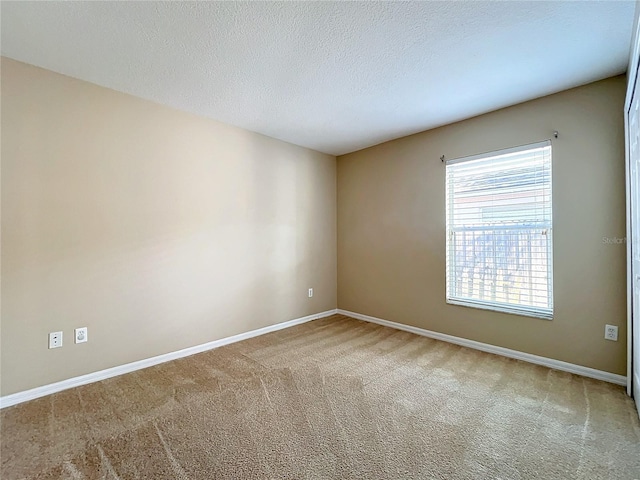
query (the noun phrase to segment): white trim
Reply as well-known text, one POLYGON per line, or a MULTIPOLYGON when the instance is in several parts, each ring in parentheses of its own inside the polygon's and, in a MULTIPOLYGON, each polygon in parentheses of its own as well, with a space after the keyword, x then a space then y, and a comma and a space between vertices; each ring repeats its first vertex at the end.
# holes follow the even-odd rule
POLYGON ((479 300, 462 298, 460 297, 449 297, 445 300, 447 304, 494 311, 504 313, 541 319, 550 321, 553 320, 553 309, 548 309, 545 311, 535 307, 521 307, 517 305, 513 305, 496 302, 484 302, 479 300))
POLYGON ((638 69, 638 63, 640 59, 640 19, 639 10, 640 4, 636 1, 636 6, 633 35, 631 41, 630 50, 630 54, 627 72, 628 82, 624 109, 625 107, 625 112, 628 112, 631 104, 632 96, 635 85, 635 78, 630 76, 635 74, 638 69))
POLYGON ((633 376, 632 352, 633 344, 633 308, 632 304, 633 300, 633 268, 632 237, 631 212, 631 194, 630 150, 629 137, 629 111, 625 110, 624 114, 625 136, 625 173, 626 239, 626 267, 627 280, 626 284, 627 302, 627 378, 627 395, 631 396, 633 392, 632 382, 633 376))
POLYGON ((635 403, 639 418, 640 418, 640 372, 636 372, 635 377, 633 388, 633 395, 635 403))
POLYGON ((627 89, 625 98, 624 113, 625 137, 625 177, 626 195, 627 265, 627 381, 627 394, 631 397, 633 393, 637 401, 638 397, 636 389, 638 375, 634 370, 633 357, 639 353, 633 351, 633 339, 634 335, 633 314, 634 276, 633 266, 632 231, 631 193, 630 160, 629 125, 629 114, 638 77, 638 63, 640 59, 640 18, 639 11, 640 3, 636 2, 634 17, 634 23, 633 36, 631 40, 629 61, 627 73, 627 89))
POLYGON ((195 346, 107 369, 76 377, 24 391, 0 397, 0 409, 75 387, 99 381, 135 371, 223 346, 297 325, 336 314, 338 310, 334 309, 265 327, 195 346))
POLYGON ((544 357, 471 340, 398 323, 354 312, 338 309, 336 313, 361 320, 405 331, 419 335, 478 350, 543 366, 619 385, 625 385, 628 379, 624 376, 544 357))
POLYGON ((541 149, 551 147, 551 140, 545 140, 540 142, 512 147, 494 151, 471 155, 470 156, 462 157, 446 160, 446 165, 451 165, 459 163, 482 159, 507 155, 514 153, 522 152, 530 150, 541 149))

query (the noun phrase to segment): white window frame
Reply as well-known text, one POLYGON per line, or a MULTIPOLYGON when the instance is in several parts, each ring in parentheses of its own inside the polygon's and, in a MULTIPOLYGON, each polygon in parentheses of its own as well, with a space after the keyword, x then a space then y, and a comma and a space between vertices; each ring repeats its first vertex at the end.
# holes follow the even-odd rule
MULTIPOLYGON (((447 257, 446 268, 446 302, 449 304, 483 309, 549 320, 553 319, 554 306, 553 297, 553 221, 552 217, 553 205, 553 188, 552 175, 553 157, 551 141, 546 141, 464 157, 454 159, 446 161, 445 186, 446 226, 446 253, 447 257), (450 201, 449 182, 449 166, 458 163, 490 158, 508 154, 526 151, 545 147, 550 147, 550 170, 549 174, 551 218, 547 224, 540 226, 545 229, 548 240, 547 265, 547 272, 549 295, 549 307, 546 308, 484 300, 465 297, 457 297, 451 294, 452 288, 456 280, 451 276, 451 270, 455 269, 455 247, 452 243, 455 233, 450 224, 450 219, 453 215, 453 206, 450 201)), ((513 225, 509 230, 530 229, 530 227, 520 227, 513 225)))

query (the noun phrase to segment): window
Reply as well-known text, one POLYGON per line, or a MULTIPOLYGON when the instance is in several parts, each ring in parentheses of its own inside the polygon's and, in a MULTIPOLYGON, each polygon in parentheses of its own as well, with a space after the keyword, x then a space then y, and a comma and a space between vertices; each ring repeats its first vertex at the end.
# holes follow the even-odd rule
POLYGON ((447 303, 462 305, 551 319, 553 314, 552 259, 551 142, 547 142, 448 161, 446 167, 447 283, 447 303))

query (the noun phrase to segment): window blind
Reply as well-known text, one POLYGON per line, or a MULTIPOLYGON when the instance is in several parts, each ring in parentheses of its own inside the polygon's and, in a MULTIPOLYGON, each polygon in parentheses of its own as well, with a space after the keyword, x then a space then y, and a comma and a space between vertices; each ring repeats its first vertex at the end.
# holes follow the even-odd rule
POLYGON ((551 319, 553 315, 552 246, 552 192, 551 175, 552 149, 550 141, 448 161, 446 167, 447 283, 447 302, 551 319))

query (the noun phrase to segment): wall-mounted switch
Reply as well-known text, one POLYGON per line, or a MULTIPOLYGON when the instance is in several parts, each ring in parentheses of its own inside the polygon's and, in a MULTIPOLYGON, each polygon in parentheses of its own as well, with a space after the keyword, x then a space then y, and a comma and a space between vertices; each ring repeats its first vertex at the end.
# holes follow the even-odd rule
POLYGON ((308 296, 309 298, 313 297, 313 288, 309 288, 308 291, 308 296))

